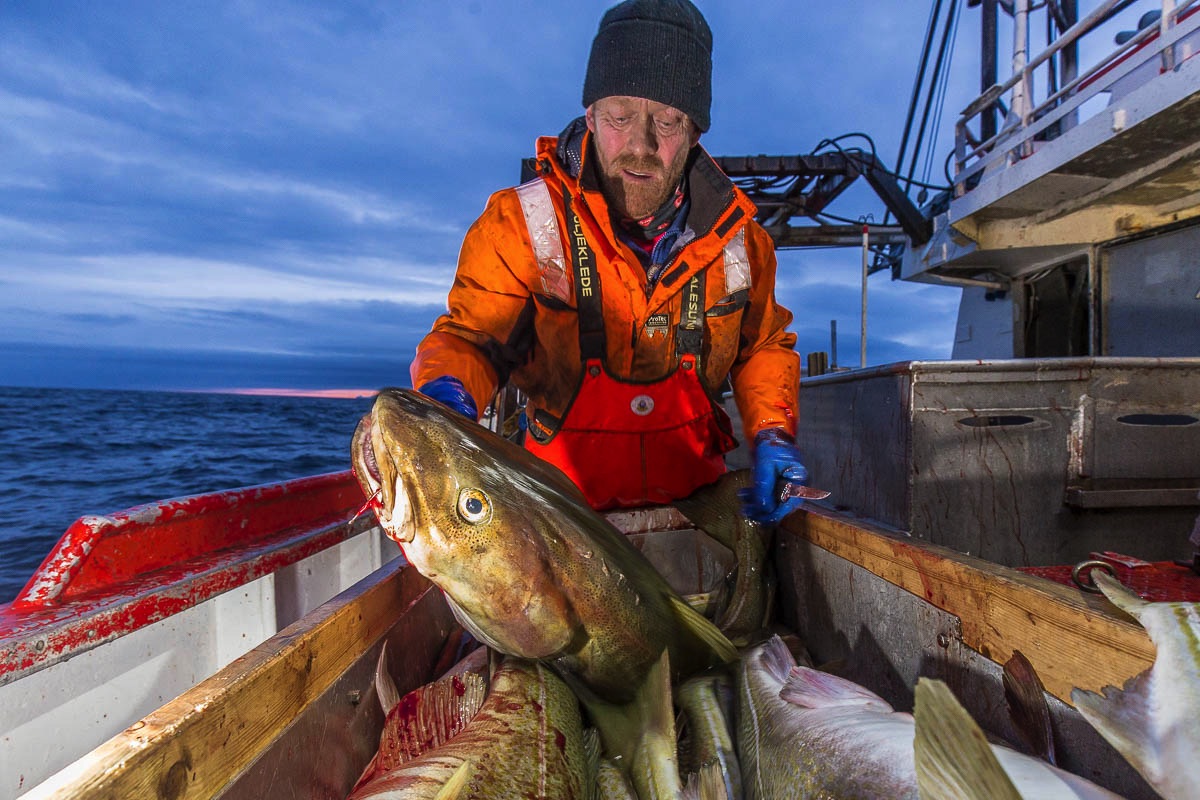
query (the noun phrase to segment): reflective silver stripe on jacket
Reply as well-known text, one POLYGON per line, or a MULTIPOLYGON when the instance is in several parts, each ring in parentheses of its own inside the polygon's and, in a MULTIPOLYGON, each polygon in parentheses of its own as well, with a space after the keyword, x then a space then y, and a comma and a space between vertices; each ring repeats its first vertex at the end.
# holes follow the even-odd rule
POLYGON ((565 302, 570 300, 571 288, 556 214, 548 186, 541 178, 536 178, 517 187, 516 191, 522 208, 539 272, 543 290, 546 294, 565 302))
POLYGON ((741 227, 724 248, 725 290, 727 297, 741 290, 751 288, 751 272, 745 245, 745 228, 741 227))
MULTIPOLYGON (((570 276, 568 272, 557 218, 548 186, 540 177, 516 187, 516 191, 522 208, 544 292, 567 303, 571 298, 570 276)), ((751 272, 745 245, 745 231, 743 226, 725 246, 723 250, 725 281, 725 294, 728 296, 751 286, 751 272)))

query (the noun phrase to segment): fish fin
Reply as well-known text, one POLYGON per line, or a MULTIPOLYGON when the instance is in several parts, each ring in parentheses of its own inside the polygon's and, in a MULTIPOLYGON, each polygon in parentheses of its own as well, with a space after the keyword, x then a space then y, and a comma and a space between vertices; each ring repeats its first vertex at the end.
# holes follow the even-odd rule
POLYGON ((487 692, 487 682, 479 673, 468 672, 431 683, 410 692, 392 710, 385 721, 378 754, 378 771, 386 771, 415 758, 453 738, 475 717, 483 703, 487 692))
POLYGON ((762 666, 772 677, 781 682, 785 681, 790 671, 797 663, 790 649, 782 638, 778 635, 774 635, 763 643, 759 651, 759 657, 762 666))
POLYGON ((1005 696, 1014 726, 1037 755, 1051 764, 1056 764, 1052 723, 1049 706, 1046 700, 1044 687, 1033 666, 1024 654, 1016 650, 1005 664, 1003 670, 1003 681, 1005 696))
POLYGON ((1145 600, 1128 589, 1118 580, 1099 570, 1093 570, 1091 574, 1096 586, 1100 588, 1106 598, 1120 609, 1139 620, 1142 613, 1153 604, 1145 600))
POLYGON ((600 788, 598 784, 601 755, 601 749, 598 731, 593 727, 588 727, 583 732, 582 741, 586 779, 584 783, 586 800, 603 800, 600 794, 600 788))
POLYGON ((1071 699, 1077 710, 1102 736, 1105 740, 1125 758, 1153 785, 1162 776, 1163 768, 1153 743, 1149 702, 1150 696, 1150 671, 1147 670, 1128 680, 1122 689, 1110 686, 1104 687, 1102 694, 1076 688, 1071 692, 1071 699))
MULTIPOLYGON (((1101 735, 1111 745, 1153 784, 1163 770, 1152 743, 1150 700, 1151 688, 1151 671, 1147 670, 1127 680, 1121 689, 1108 685, 1099 693, 1075 688, 1070 697, 1077 710, 1101 735)), ((1092 578, 1105 597, 1118 608, 1141 622, 1141 615, 1152 605, 1129 590, 1118 580, 1099 570, 1093 570, 1092 578)))
POLYGON ((467 789, 474 772, 474 762, 466 759, 457 769, 451 777, 441 788, 435 796, 433 800, 457 800, 461 798, 465 798, 467 789))
POLYGON ((375 674, 375 685, 379 701, 385 717, 400 700, 400 694, 389 672, 387 657, 387 642, 385 641, 380 651, 375 674))
POLYGON ((734 800, 730 796, 719 764, 715 763, 701 767, 698 772, 690 774, 680 800, 734 800))
POLYGON ((885 700, 861 685, 832 674, 801 666, 793 666, 789 672, 780 694, 780 699, 807 708, 827 708, 837 706, 854 706, 884 714, 895 711, 885 700))
POLYGON ((676 619, 698 640, 724 663, 731 663, 737 660, 738 656, 737 650, 727 637, 710 621, 690 606, 687 602, 677 595, 672 594, 667 596, 673 608, 676 619))
POLYGON ((846 663, 845 658, 828 662, 819 666, 815 665, 802 638, 793 630, 778 623, 772 623, 766 627, 764 641, 771 636, 778 636, 786 646, 792 657, 794 663, 799 665, 818 668, 824 671, 839 674, 843 671, 846 663))
POLYGON ((915 689, 915 722, 914 757, 920 800, 1021 800, 1021 796, 1004 770, 981 729, 944 683, 936 679, 920 678, 915 689))

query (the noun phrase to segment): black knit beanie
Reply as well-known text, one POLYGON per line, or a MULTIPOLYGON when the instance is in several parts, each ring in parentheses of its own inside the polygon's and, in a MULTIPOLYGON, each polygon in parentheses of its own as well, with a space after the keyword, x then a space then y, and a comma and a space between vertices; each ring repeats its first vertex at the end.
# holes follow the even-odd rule
POLYGON ((583 106, 588 107, 598 99, 616 95, 639 97, 666 104, 686 113, 702 132, 710 126, 712 34, 703 16, 689 0, 627 0, 608 10, 602 19, 591 49, 583 91, 583 106))

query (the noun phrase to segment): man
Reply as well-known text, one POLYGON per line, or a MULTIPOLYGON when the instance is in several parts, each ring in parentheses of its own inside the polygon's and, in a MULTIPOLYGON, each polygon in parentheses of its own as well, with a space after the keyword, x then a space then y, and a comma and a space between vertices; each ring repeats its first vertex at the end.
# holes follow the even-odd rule
POLYGON ((537 146, 538 177, 519 187, 497 192, 465 238, 446 313, 419 345, 410 375, 418 390, 473 418, 509 380, 528 396, 526 447, 567 472, 596 509, 670 502, 714 481, 725 471, 723 455, 735 446, 728 417, 716 401, 729 380, 755 457, 753 487, 743 495, 747 517, 774 523, 800 505, 798 497, 779 502, 781 482, 802 482, 807 476, 793 439, 797 417, 799 362, 788 326, 792 314, 774 302, 775 262, 773 242, 753 218, 755 206, 722 172, 697 142, 710 123, 712 37, 703 15, 687 0, 627 0, 605 13, 592 46, 582 95, 586 114, 537 146))

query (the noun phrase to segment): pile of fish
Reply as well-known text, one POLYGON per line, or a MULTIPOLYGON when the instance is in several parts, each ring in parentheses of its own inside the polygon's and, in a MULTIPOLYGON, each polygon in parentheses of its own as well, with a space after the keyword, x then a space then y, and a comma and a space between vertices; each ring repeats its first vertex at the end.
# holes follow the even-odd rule
MULTIPOLYGON (((399 699, 382 664, 376 681, 387 718, 379 752, 353 790, 352 798, 748 798, 1113 798, 1117 795, 1031 756, 990 743, 942 683, 921 679, 914 715, 900 713, 864 687, 811 667, 801 649, 776 636, 754 638, 770 601, 761 579, 727 604, 715 625, 687 604, 622 534, 591 509, 569 479, 528 452, 412 390, 384 390, 355 433, 352 449, 356 474, 386 532, 401 545, 409 562, 442 590, 457 619, 485 647, 437 680, 399 699), (739 654, 726 632, 744 646, 739 654)), ((1166 798, 1197 796, 1197 636, 1196 611, 1162 611, 1105 585, 1106 594, 1140 618, 1160 649, 1156 667, 1119 692, 1075 698, 1084 714, 1166 798), (1161 685, 1190 679, 1191 692, 1163 724, 1161 685)), ((743 568, 761 569, 765 545, 755 529, 730 521, 724 533, 743 568)), ((735 496, 736 486, 722 486, 721 495, 735 496)))

